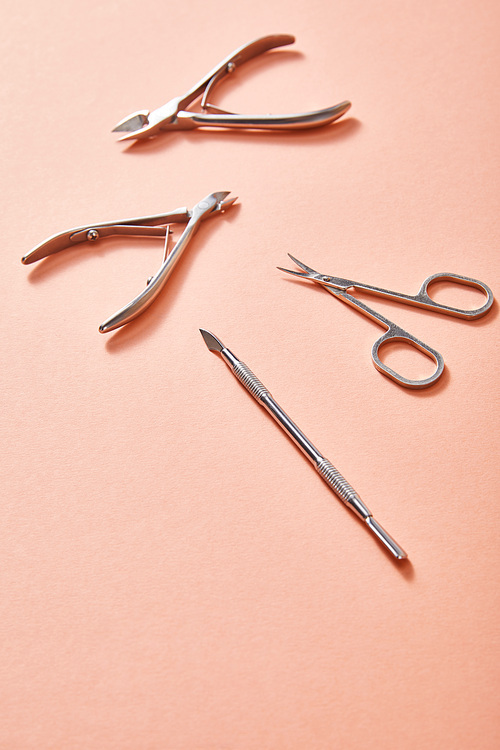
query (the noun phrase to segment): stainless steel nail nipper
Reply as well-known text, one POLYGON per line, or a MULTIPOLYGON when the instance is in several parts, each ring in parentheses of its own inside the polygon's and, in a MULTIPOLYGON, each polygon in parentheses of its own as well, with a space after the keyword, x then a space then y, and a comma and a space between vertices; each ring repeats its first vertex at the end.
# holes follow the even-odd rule
POLYGON ((184 130, 203 127, 276 130, 291 129, 301 129, 321 126, 333 122, 347 112, 351 105, 350 101, 344 101, 331 107, 311 112, 281 115, 242 115, 229 112, 208 103, 208 97, 217 83, 243 63, 271 49, 291 44, 295 41, 295 37, 287 34, 276 34, 257 39, 235 50, 183 95, 174 98, 159 108, 152 111, 140 110, 124 118, 114 127, 113 132, 125 133, 119 140, 126 140, 148 138, 162 131, 184 130), (187 111, 187 107, 201 97, 201 112, 187 111))
POLYGON ((111 331, 128 323, 142 313, 156 298, 164 286, 181 255, 199 227, 202 220, 221 214, 236 201, 237 197, 226 199, 230 192, 216 192, 207 196, 192 209, 181 208, 169 213, 134 218, 121 221, 92 224, 76 228, 54 235, 43 242, 22 258, 23 264, 30 264, 73 245, 85 242, 93 243, 102 238, 119 235, 147 237, 165 237, 165 248, 163 261, 158 271, 148 279, 146 286, 139 295, 100 325, 99 330, 102 334, 111 331), (180 237, 172 249, 168 249, 169 224, 188 222, 180 237))

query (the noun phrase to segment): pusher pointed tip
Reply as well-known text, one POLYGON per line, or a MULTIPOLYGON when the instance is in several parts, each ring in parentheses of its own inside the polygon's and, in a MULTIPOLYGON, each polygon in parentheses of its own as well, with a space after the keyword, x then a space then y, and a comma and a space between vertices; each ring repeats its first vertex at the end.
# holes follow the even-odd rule
POLYGON ((204 340, 207 347, 210 351, 216 351, 220 352, 225 347, 222 343, 215 335, 204 329, 199 328, 200 332, 204 340))

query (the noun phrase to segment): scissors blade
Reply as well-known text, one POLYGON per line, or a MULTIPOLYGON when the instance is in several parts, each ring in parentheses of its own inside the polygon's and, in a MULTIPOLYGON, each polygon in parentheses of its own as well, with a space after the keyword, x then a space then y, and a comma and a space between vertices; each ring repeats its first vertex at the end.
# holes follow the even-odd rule
POLYGON ((316 271, 297 259, 288 252, 288 255, 299 267, 303 269, 303 272, 295 270, 286 269, 282 267, 277 267, 278 269, 295 276, 305 279, 318 280, 319 275, 316 271))
POLYGON ((321 274, 300 261, 290 254, 288 254, 291 259, 305 271, 303 272, 278 267, 280 270, 306 280, 311 280, 319 284, 332 293, 338 295, 346 293, 348 289, 352 288, 355 284, 351 281, 336 277, 328 276, 321 274))
POLYGON ((310 278, 308 273, 304 273, 300 271, 292 270, 281 267, 277 267, 277 269, 295 276, 297 276, 304 279, 308 279, 310 278))
POLYGON ((311 274, 315 276, 319 275, 317 271, 316 271, 297 259, 289 253, 288 254, 291 260, 292 260, 301 268, 309 274, 311 274))

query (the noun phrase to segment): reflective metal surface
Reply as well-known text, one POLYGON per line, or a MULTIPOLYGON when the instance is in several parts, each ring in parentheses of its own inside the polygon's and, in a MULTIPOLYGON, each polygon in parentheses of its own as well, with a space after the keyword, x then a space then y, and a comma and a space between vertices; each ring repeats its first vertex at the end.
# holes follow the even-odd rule
POLYGON ((234 375, 251 394, 271 415, 280 426, 313 464, 320 475, 328 485, 343 502, 349 508, 358 516, 393 555, 398 559, 406 558, 407 554, 381 526, 373 517, 370 511, 356 492, 329 460, 325 458, 277 403, 267 389, 253 373, 248 366, 241 361, 213 334, 203 329, 199 329, 208 348, 219 353, 234 375))
POLYGON ((207 100, 209 95, 220 80, 231 74, 243 63, 274 48, 291 44, 296 40, 292 35, 279 34, 263 37, 246 44, 234 51, 183 95, 172 99, 164 105, 152 111, 140 110, 124 118, 114 127, 113 132, 126 133, 119 140, 148 138, 162 131, 187 130, 200 127, 278 130, 285 129, 301 129, 322 126, 337 120, 351 107, 350 102, 344 101, 331 107, 312 112, 277 115, 240 115, 223 110, 211 104, 207 100), (186 108, 201 97, 201 112, 186 111, 186 108))
POLYGON ((99 328, 100 333, 109 332, 128 323, 139 315, 156 299, 188 244, 204 219, 222 214, 228 208, 233 205, 237 198, 227 198, 230 192, 217 192, 208 195, 192 209, 182 208, 169 213, 140 217, 114 222, 107 222, 75 228, 54 235, 38 245, 21 259, 24 264, 29 264, 76 244, 87 242, 92 244, 102 238, 118 235, 165 237, 165 248, 163 261, 158 271, 147 280, 146 286, 134 299, 105 321, 99 328), (187 223, 179 239, 172 249, 168 249, 169 223, 187 223))
POLYGON ((486 314, 490 309, 494 300, 492 292, 486 284, 471 278, 447 272, 437 273, 425 279, 417 295, 408 295, 342 278, 321 274, 290 255, 289 256, 303 271, 291 270, 279 267, 280 270, 302 279, 314 281, 322 286, 333 295, 355 308, 374 321, 387 328, 386 333, 376 340, 372 348, 372 360, 378 370, 399 384, 412 389, 421 389, 433 384, 440 378, 444 370, 444 361, 441 354, 406 331, 349 293, 348 290, 361 290, 394 301, 469 320, 474 320, 486 314), (436 366, 434 373, 429 377, 422 379, 409 379, 393 370, 380 359, 379 353, 383 345, 390 341, 398 341, 412 345, 432 360, 436 366), (438 281, 446 281, 472 287, 484 293, 487 299, 481 307, 469 310, 448 306, 435 301, 428 295, 428 289, 431 284, 438 281))

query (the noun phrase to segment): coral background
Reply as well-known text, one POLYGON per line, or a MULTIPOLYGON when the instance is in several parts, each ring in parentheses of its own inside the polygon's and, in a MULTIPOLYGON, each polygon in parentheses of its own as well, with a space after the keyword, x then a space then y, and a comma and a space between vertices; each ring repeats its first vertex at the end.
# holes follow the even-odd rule
MULTIPOLYGON (((446 270, 483 280, 500 295, 499 4, 473 0, 323 0, 234 3, 74 0, 3 0, 1 100, 2 114, 1 380, 2 498, 0 505, 0 748, 15 750, 381 750, 498 749, 499 631, 498 307, 474 323, 373 299, 368 302, 443 354, 447 368, 439 385, 419 393, 403 389, 376 372, 369 351, 382 329, 321 290, 285 277, 275 266, 291 267, 287 251, 318 270, 412 294, 427 275, 446 270), (352 111, 332 127, 297 133, 181 132, 132 146, 116 143, 113 125, 134 109, 154 108, 186 90, 232 50, 256 37, 279 32, 296 34, 297 44, 248 63, 214 92, 216 103, 239 112, 301 112, 351 99, 352 111), (28 268, 19 258, 52 233, 89 223, 170 211, 220 189, 239 195, 238 207, 203 225, 157 301, 137 321, 105 337, 97 325, 138 293, 162 260, 161 240, 116 238, 66 251, 28 268), (351 482, 378 519, 409 553, 410 561, 399 565, 340 503, 301 454, 203 344, 198 328, 209 328, 249 365, 305 433, 351 482)), ((396 347, 389 360, 419 375, 428 364, 396 347)), ((437 290, 436 298, 474 304, 475 297, 464 288, 437 290)))

